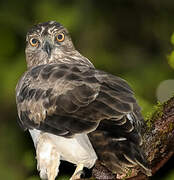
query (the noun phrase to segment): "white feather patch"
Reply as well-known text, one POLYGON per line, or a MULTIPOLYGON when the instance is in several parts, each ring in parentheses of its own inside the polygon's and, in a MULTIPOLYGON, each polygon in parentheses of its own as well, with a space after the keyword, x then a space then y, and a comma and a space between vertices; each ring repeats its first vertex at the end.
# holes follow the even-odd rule
POLYGON ((35 129, 33 130, 29 130, 36 148, 37 146, 37 145, 44 136, 45 140, 44 142, 46 145, 47 143, 46 148, 44 144, 43 145, 42 149, 44 149, 45 153, 43 152, 39 152, 42 153, 40 156, 45 157, 49 156, 50 152, 50 148, 55 147, 56 151, 60 154, 60 159, 63 160, 76 164, 83 164, 85 167, 90 168, 94 165, 97 158, 97 156, 91 144, 87 135, 85 134, 78 134, 76 135, 72 138, 66 138, 47 133, 43 133, 40 131, 35 129))
POLYGON ((131 114, 127 114, 127 117, 131 123, 132 125, 134 121, 134 119, 133 119, 131 114))

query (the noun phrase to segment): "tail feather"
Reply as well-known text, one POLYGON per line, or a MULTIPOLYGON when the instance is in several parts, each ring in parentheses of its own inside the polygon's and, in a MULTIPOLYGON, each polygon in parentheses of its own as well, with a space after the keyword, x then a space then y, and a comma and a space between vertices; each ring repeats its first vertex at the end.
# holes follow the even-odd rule
MULTIPOLYGON (((98 158, 102 163, 104 165, 113 173, 118 174, 127 174, 127 170, 136 166, 139 166, 140 170, 148 176, 151 176, 151 171, 148 165, 148 163, 143 152, 139 143, 139 139, 136 143, 136 141, 131 141, 131 138, 119 138, 118 137, 118 142, 116 137, 117 137, 117 134, 114 137, 114 133, 109 133, 105 131, 101 130, 96 130, 96 131, 89 134, 89 137, 96 152, 98 156, 98 158)), ((125 137, 127 136, 122 136, 125 137)))

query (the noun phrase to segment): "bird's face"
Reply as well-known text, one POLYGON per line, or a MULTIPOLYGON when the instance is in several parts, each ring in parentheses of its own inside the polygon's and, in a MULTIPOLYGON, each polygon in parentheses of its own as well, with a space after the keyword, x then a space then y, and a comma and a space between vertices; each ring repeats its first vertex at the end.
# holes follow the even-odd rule
POLYGON ((26 42, 27 43, 25 53, 26 51, 26 59, 28 68, 41 64, 54 63, 66 57, 67 54, 69 54, 75 50, 72 42, 68 32, 63 26, 58 23, 54 21, 49 21, 51 22, 43 23, 39 24, 35 26, 27 33, 26 42))

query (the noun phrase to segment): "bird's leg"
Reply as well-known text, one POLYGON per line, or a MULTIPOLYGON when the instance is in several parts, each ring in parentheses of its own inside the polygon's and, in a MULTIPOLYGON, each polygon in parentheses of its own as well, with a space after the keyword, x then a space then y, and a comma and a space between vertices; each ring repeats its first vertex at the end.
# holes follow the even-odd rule
MULTIPOLYGON (((55 156, 53 160, 51 160, 51 165, 49 169, 48 170, 47 174, 48 180, 55 180, 58 173, 59 168, 58 170, 60 163, 60 155, 57 155, 56 158, 55 156)), ((54 153, 54 149, 53 148, 52 153, 54 153)))
POLYGON ((82 164, 78 164, 76 168, 74 173, 70 179, 71 180, 75 180, 80 179, 81 174, 83 173, 83 169, 84 165, 82 164))
POLYGON ((55 179, 57 175, 59 170, 60 160, 60 154, 58 153, 54 143, 51 138, 49 138, 46 134, 42 134, 39 138, 36 147, 36 153, 37 163, 37 167, 40 172, 40 178, 42 179, 55 180, 55 179))

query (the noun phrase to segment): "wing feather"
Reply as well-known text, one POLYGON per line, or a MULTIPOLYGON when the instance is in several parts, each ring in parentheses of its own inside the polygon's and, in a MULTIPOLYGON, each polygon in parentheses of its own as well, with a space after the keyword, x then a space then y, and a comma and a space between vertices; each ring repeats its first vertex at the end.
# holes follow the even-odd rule
POLYGON ((113 172, 124 172, 124 167, 131 167, 138 164, 149 173, 146 161, 143 156, 140 147, 142 143, 140 132, 140 128, 143 123, 143 119, 141 115, 139 106, 137 104, 132 90, 126 82, 120 78, 98 70, 77 64, 48 64, 38 66, 31 69, 26 72, 19 82, 16 89, 16 98, 20 123, 24 129, 33 129, 33 128, 65 137, 69 137, 79 133, 87 133, 101 161, 113 172))
MULTIPOLYGON (((80 132, 89 132, 93 130, 97 127, 101 120, 108 119, 114 119, 114 121, 118 121, 117 124, 124 125, 124 116, 133 111, 133 106, 136 102, 131 89, 125 81, 120 78, 114 76, 79 64, 72 65, 66 64, 51 64, 47 65, 41 65, 33 68, 27 72, 18 84, 17 91, 17 103, 19 112, 28 112, 29 120, 34 122, 36 126, 33 123, 33 128, 42 128, 38 125, 42 122, 59 129, 62 123, 61 128, 66 127, 71 134, 80 132), (69 122, 70 125, 67 126, 68 123, 63 123, 61 117, 66 117, 65 122, 69 122), (85 127, 80 123, 84 121, 85 127), (90 124, 91 129, 86 124, 90 124), (91 122, 95 123, 91 126, 91 122)), ((130 130, 132 127, 126 127, 130 130)), ((20 118, 22 122, 24 120, 20 118)))

